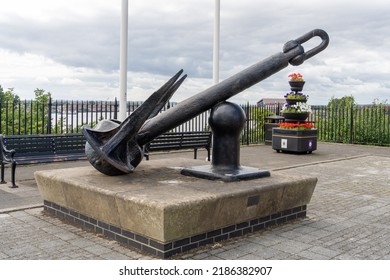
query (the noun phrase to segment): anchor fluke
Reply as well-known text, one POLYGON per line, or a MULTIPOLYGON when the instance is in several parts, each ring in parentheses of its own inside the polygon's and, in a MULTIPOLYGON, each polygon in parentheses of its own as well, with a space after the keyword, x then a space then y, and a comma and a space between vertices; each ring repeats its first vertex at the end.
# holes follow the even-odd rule
POLYGON ((138 131, 151 116, 156 113, 156 109, 160 110, 178 88, 187 76, 180 77, 184 70, 181 70, 159 89, 155 92, 139 107, 128 117, 122 122, 115 120, 104 120, 98 123, 93 129, 87 126, 82 126, 82 132, 86 138, 87 142, 86 147, 86 155, 91 164, 99 171, 107 175, 117 175, 126 174, 132 172, 136 166, 140 163, 143 157, 143 151, 141 147, 137 142, 138 131))

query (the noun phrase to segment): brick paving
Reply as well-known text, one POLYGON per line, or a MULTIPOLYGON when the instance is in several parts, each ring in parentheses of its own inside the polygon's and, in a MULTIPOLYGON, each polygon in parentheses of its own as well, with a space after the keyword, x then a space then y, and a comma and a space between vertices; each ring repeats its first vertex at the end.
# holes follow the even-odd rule
MULTIPOLYGON (((253 146, 241 148, 241 164, 268 169, 274 172, 289 174, 299 173, 317 177, 319 180, 311 202, 308 206, 306 218, 252 234, 247 236, 201 248, 173 257, 177 259, 247 259, 254 260, 258 259, 297 260, 304 259, 315 260, 346 259, 350 260, 361 259, 390 259, 390 149, 360 146, 330 144, 320 143, 317 151, 310 155, 277 154, 268 146, 253 146)), ((5 185, 0 185, 0 259, 78 259, 91 259, 95 260, 106 259, 152 259, 150 257, 123 246, 116 242, 86 231, 43 213, 40 198, 32 174, 33 170, 71 167, 76 163, 64 163, 17 168, 20 175, 19 189, 10 189, 5 185)), ((152 159, 173 155, 164 154, 151 157, 152 159)), ((180 156, 192 157, 192 153, 180 153, 180 156)), ((80 166, 88 162, 78 162, 80 166)))
MULTIPOLYGON (((371 156, 342 161, 288 169, 286 173, 302 172, 317 176, 319 180, 311 202, 308 207, 308 214, 307 218, 248 236, 230 243, 231 248, 209 249, 201 255, 201 259, 304 259, 353 259, 390 259, 390 158, 371 156)), ((181 257, 187 259, 199 258, 197 252, 181 257)))

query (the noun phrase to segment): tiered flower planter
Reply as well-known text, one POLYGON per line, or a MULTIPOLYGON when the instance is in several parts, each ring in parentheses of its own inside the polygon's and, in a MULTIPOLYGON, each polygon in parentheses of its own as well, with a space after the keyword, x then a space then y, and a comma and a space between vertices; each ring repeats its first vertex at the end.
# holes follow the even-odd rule
MULTIPOLYGON (((272 148, 278 152, 286 151, 287 152, 306 153, 310 153, 317 149, 317 137, 318 133, 317 129, 313 128, 309 129, 298 127, 288 127, 290 128, 275 127, 272 131, 272 148)), ((296 124, 301 123, 307 123, 307 119, 310 113, 306 112, 283 112, 282 114, 285 119, 286 123, 296 124)), ((304 81, 299 84, 290 82, 290 86, 292 91, 297 95, 303 95, 298 91, 301 91, 303 87, 304 81)), ((286 98, 287 104, 292 105, 296 104, 297 102, 306 103, 307 99, 306 98, 302 99, 286 98)))

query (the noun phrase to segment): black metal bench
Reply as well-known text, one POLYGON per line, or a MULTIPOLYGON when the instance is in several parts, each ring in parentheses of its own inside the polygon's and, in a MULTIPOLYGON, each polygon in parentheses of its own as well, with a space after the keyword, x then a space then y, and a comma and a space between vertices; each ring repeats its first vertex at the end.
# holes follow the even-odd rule
POLYGON ((4 164, 11 164, 11 177, 12 183, 11 188, 16 188, 15 179, 16 165, 22 165, 40 163, 46 163, 60 161, 65 161, 86 159, 85 150, 85 146, 86 140, 82 134, 69 134, 59 135, 53 134, 43 135, 18 135, 6 136, 0 135, 0 143, 1 147, 0 151, 1 173, 1 184, 6 183, 4 179, 4 164))
POLYGON ((144 155, 147 161, 149 158, 149 152, 154 151, 178 150, 189 149, 194 149, 194 159, 198 158, 197 157, 197 150, 200 148, 205 148, 207 151, 208 159, 210 162, 210 154, 212 134, 210 131, 197 131, 193 132, 168 132, 161 135, 156 138, 147 145, 144 150, 144 155))

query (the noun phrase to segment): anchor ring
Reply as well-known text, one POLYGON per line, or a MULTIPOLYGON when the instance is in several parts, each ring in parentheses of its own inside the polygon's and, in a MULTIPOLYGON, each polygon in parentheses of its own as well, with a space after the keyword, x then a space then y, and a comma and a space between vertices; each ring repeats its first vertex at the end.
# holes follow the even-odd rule
POLYGON ((301 53, 293 58, 289 62, 290 64, 296 66, 302 64, 305 60, 310 58, 317 54, 323 50, 328 46, 329 42, 329 35, 323 30, 319 29, 315 29, 301 36, 294 40, 292 40, 286 43, 283 48, 283 52, 286 53, 293 49, 298 47, 301 53), (320 44, 309 51, 305 52, 303 47, 301 45, 316 36, 320 37, 322 40, 320 44))

